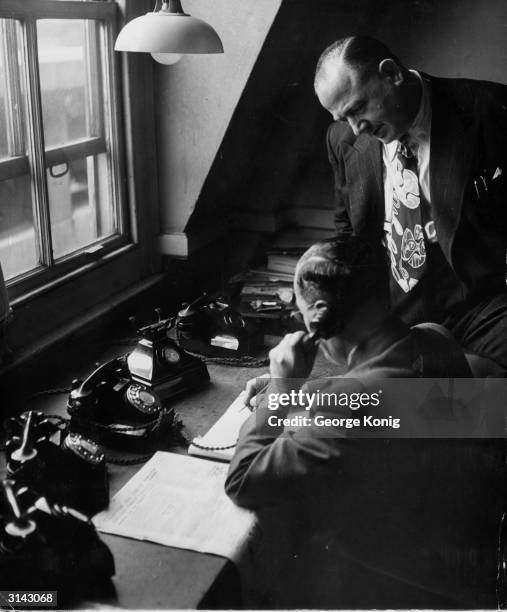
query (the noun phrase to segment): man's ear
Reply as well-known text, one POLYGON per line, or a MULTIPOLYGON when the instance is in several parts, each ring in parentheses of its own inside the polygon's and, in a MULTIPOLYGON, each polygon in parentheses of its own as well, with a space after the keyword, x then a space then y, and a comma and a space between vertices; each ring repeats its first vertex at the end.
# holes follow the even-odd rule
POLYGON ((339 332, 343 326, 342 321, 338 320, 337 315, 333 311, 330 304, 326 300, 318 299, 313 306, 315 314, 310 324, 314 331, 318 331, 323 338, 327 338, 331 335, 339 332))
POLYGON ((380 62, 378 68, 380 78, 386 78, 395 85, 400 85, 404 80, 403 72, 399 65, 391 58, 386 58, 380 62))
POLYGON ((321 317, 327 317, 329 313, 330 309, 330 305, 326 300, 322 299, 317 299, 313 306, 313 307, 317 314, 321 317))

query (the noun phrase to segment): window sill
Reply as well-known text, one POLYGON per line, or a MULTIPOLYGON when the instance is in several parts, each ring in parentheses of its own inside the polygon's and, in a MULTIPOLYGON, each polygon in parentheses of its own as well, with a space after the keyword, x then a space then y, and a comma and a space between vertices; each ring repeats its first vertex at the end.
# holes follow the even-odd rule
POLYGON ((115 260, 116 259, 139 249, 137 244, 131 243, 107 253, 100 258, 95 260, 44 284, 33 290, 27 292, 15 298, 11 299, 11 306, 14 308, 22 306, 37 298, 54 290, 78 278, 115 260))
POLYGON ((155 274, 133 285, 102 302, 53 331, 37 339, 27 347, 16 352, 12 362, 0 368, 0 377, 4 378, 33 362, 37 360, 39 370, 43 364, 42 359, 47 353, 61 344, 68 338, 81 332, 87 327, 96 326, 100 320, 112 315, 113 311, 125 303, 137 297, 158 285, 164 279, 164 274, 155 274))

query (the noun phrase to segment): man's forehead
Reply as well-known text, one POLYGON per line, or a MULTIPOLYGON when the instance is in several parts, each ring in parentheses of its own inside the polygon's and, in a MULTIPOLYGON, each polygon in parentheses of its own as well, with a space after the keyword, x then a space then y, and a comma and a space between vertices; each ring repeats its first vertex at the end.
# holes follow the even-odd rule
POLYGON ((339 61, 329 62, 325 65, 317 87, 317 95, 322 105, 328 110, 334 109, 338 106, 343 106, 353 96, 356 89, 357 89, 358 77, 355 71, 343 61, 339 61))

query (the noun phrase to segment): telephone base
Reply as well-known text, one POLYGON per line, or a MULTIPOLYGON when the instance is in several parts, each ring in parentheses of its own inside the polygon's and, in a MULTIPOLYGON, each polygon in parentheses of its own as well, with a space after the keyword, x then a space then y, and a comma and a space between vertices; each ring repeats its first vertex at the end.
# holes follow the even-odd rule
POLYGON ((182 364, 178 371, 153 380, 149 380, 137 375, 132 375, 132 380, 147 386, 155 391, 163 403, 168 400, 183 393, 194 391, 208 383, 210 379, 209 373, 205 364, 197 358, 192 358, 186 355, 186 363, 182 364))
POLYGON ((109 423, 90 420, 75 414, 71 415, 70 431, 77 433, 94 440, 99 445, 117 450, 142 454, 149 453, 166 446, 172 437, 174 429, 174 410, 166 410, 150 422, 133 424, 125 423, 109 423))
POLYGON ((236 342, 221 342, 222 336, 216 336, 207 341, 200 338, 186 338, 180 336, 179 340, 181 348, 192 353, 197 353, 207 357, 231 358, 254 354, 263 347, 263 333, 257 332, 247 336, 237 337, 231 337, 236 342))

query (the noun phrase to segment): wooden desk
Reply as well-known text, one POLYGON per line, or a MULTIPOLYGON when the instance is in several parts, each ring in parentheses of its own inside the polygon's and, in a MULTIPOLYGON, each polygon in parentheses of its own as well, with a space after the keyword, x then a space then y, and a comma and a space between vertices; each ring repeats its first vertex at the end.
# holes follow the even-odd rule
MULTIPOLYGON (((210 608, 237 608, 241 606, 241 592, 238 572, 232 563, 221 557, 108 535, 100 534, 115 556, 116 574, 113 581, 116 592, 102 596, 91 603, 108 605, 129 609, 183 609, 210 608)), ((175 400, 173 405, 182 418, 187 433, 192 436, 206 432, 239 393, 247 380, 264 372, 266 368, 235 368, 211 365, 209 369, 211 380, 210 384, 194 393, 175 400)), ((66 394, 40 397, 29 405, 29 409, 40 409, 52 414, 66 415, 66 394)), ((109 465, 111 495, 121 488, 141 466, 125 466, 109 465)), ((88 372, 72 372, 69 367, 69 372, 62 372, 63 383, 88 372)), ((174 452, 186 452, 185 447, 175 448, 174 452)), ((81 606, 88 607, 85 601, 81 606)))

